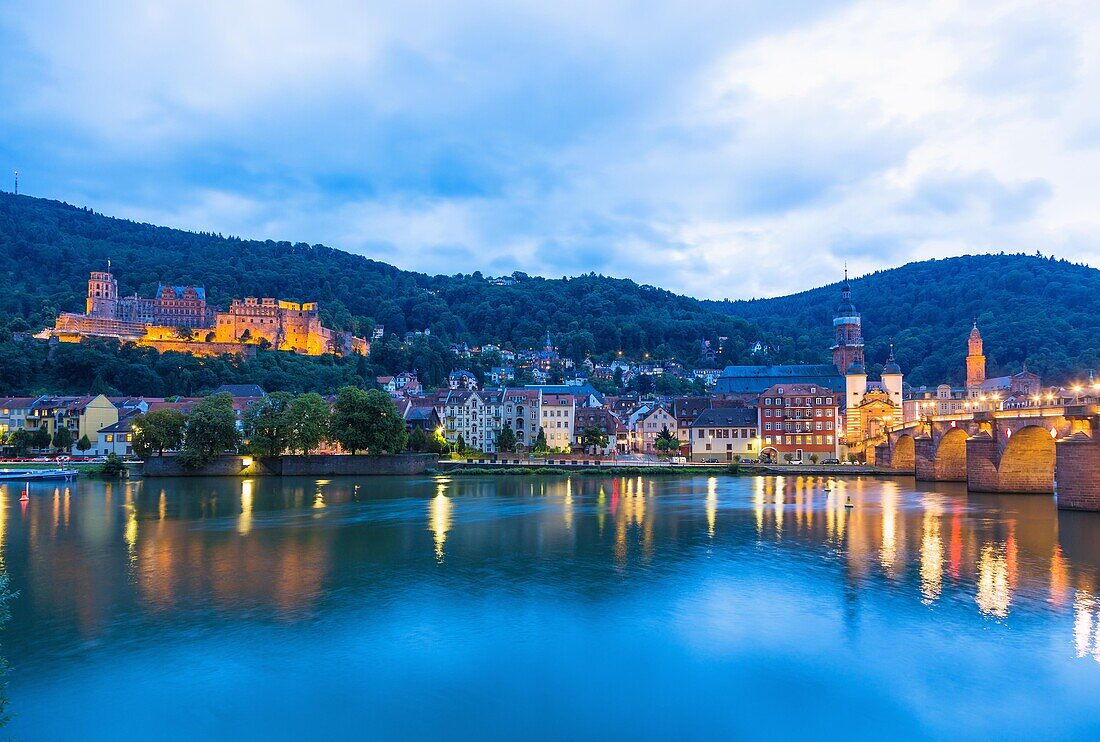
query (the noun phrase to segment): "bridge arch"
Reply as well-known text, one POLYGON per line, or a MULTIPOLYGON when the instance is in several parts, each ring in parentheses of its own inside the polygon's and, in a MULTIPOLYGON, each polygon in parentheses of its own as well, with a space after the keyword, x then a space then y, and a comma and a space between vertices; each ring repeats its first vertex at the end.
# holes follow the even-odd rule
POLYGON ((895 471, 911 472, 915 472, 915 459, 916 455, 914 438, 911 435, 905 434, 897 438, 892 448, 890 465, 895 471))
POLYGON ((938 481, 966 481, 967 477, 966 454, 966 442, 968 435, 964 429, 955 427, 950 429, 943 435, 935 449, 933 464, 934 473, 933 480, 938 481))
POLYGON ((1054 489, 1054 480, 1056 457, 1056 445, 1050 429, 1036 425, 1028 425, 1011 434, 1002 452, 997 470, 1002 490, 1011 492, 1052 493, 1054 489))

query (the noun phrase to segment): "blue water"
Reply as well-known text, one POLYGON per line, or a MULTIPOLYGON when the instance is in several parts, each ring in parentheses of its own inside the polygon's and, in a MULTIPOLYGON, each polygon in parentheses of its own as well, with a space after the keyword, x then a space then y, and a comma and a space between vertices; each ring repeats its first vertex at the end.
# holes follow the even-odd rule
POLYGON ((1097 738, 1100 731, 1100 515, 1058 512, 1051 497, 969 495, 961 487, 891 479, 849 479, 825 493, 823 480, 804 478, 424 478, 416 479, 150 480, 111 485, 81 481, 67 489, 32 484, 30 503, 19 503, 16 488, 0 487, 0 553, 17 594, 0 646, 11 667, 6 691, 12 739, 465 739, 998 738, 1097 738))

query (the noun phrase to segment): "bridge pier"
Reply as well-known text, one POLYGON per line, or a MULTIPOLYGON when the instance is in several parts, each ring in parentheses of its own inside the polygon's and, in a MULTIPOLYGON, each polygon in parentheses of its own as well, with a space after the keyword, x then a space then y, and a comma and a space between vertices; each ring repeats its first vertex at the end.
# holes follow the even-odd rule
POLYGON ((938 481, 935 469, 935 462, 936 446, 931 437, 919 437, 914 440, 914 449, 915 479, 925 481, 938 481))
POLYGON ((1057 442, 1056 453, 1057 505, 1059 509, 1074 510, 1100 511, 1100 444, 1080 431, 1057 442))

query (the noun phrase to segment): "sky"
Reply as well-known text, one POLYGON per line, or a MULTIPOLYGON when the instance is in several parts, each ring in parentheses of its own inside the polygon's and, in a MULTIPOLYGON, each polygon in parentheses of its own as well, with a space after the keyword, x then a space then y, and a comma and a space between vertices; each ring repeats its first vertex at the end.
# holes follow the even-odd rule
POLYGON ((0 172, 19 169, 21 193, 66 201, 108 214, 191 230, 328 245, 431 274, 524 272, 552 277, 597 272, 714 300, 783 295, 836 281, 846 263, 855 275, 929 258, 986 252, 1038 252, 1100 266, 1100 43, 1100 3, 1081 1, 987 0, 575 2, 400 2, 187 0, 72 2, 0 0, 0 172))

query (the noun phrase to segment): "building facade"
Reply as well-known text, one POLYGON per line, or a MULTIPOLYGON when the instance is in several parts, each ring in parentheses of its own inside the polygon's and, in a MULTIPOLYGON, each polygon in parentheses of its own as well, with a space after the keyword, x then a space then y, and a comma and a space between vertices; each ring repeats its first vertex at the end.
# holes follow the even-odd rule
POLYGON ((757 409, 742 407, 707 408, 692 422, 687 430, 691 459, 698 462, 705 461, 731 462, 737 459, 756 459, 760 452, 759 422, 757 409))
POLYGON ((788 454, 796 461, 805 461, 815 454, 822 459, 839 458, 840 445, 838 423, 841 394, 834 390, 809 384, 775 385, 763 393, 759 407, 759 426, 762 439, 761 458, 775 462, 785 461, 788 454))

